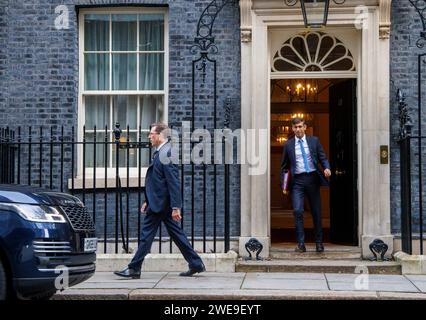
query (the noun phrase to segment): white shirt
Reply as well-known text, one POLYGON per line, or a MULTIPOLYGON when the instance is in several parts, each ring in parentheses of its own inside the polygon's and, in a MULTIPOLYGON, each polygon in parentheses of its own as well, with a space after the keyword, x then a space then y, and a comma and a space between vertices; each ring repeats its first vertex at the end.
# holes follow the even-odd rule
POLYGON ((162 148, 161 147, 165 145, 168 141, 167 140, 164 142, 156 148, 156 151, 158 151, 162 148))
POLYGON ((296 165, 296 174, 304 173, 306 172, 302 154, 299 142, 299 140, 302 140, 302 144, 304 148, 307 157, 309 169, 308 173, 309 172, 315 171, 315 169, 310 152, 308 144, 307 145, 306 135, 305 135, 300 139, 296 137, 295 138, 295 145, 296 165))

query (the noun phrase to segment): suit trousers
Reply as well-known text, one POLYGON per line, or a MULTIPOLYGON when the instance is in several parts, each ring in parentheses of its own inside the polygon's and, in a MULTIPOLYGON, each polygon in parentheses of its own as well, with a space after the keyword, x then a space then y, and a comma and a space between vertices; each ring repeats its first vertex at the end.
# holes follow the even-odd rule
POLYGON ((303 216, 304 212, 304 196, 306 195, 308 198, 314 225, 315 241, 317 243, 322 243, 323 237, 321 218, 320 185, 319 177, 317 172, 313 172, 294 175, 294 183, 292 189, 292 197, 293 211, 295 220, 296 236, 298 243, 305 243, 304 224, 303 216))
POLYGON ((181 227, 179 223, 173 220, 171 215, 172 211, 171 209, 163 212, 158 213, 152 212, 149 208, 142 225, 139 245, 136 253, 132 260, 128 266, 131 269, 140 270, 145 257, 150 251, 154 239, 161 222, 163 222, 170 236, 181 252, 188 264, 190 269, 200 270, 205 266, 198 254, 194 251, 181 227))

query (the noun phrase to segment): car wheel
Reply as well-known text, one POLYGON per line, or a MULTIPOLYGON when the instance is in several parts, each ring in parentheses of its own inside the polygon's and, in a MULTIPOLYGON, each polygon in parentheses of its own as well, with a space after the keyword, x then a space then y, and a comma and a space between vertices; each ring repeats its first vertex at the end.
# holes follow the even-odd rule
POLYGON ((7 291, 7 280, 6 273, 5 269, 1 260, 0 261, 0 300, 4 300, 6 299, 7 291))

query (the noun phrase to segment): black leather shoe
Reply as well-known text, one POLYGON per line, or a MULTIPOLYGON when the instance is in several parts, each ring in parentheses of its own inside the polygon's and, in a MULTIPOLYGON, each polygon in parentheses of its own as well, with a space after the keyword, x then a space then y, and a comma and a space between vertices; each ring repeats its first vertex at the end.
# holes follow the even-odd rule
POLYGON ((295 252, 301 253, 306 252, 306 248, 304 244, 303 243, 299 243, 295 249, 295 252))
POLYGON ((187 277, 191 277, 193 275, 197 273, 200 273, 206 271, 205 267, 204 266, 200 269, 194 269, 190 268, 188 271, 180 273, 179 276, 187 277))
POLYGON ((140 279, 141 274, 140 270, 138 271, 133 269, 127 268, 121 271, 115 271, 114 274, 121 277, 136 279, 140 279))
POLYGON ((322 243, 316 243, 316 252, 324 252, 324 247, 322 243))

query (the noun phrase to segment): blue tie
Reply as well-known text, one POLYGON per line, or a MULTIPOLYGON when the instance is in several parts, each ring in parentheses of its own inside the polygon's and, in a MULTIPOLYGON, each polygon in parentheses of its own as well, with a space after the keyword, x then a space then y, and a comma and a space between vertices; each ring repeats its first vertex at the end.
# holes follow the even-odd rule
POLYGON ((305 151, 304 148, 303 144, 302 139, 300 139, 298 140, 300 147, 303 159, 305 170, 307 173, 310 172, 308 162, 307 156, 305 151))
POLYGON ((152 161, 154 161, 156 156, 157 156, 157 155, 159 151, 157 150, 155 150, 152 156, 152 161))

